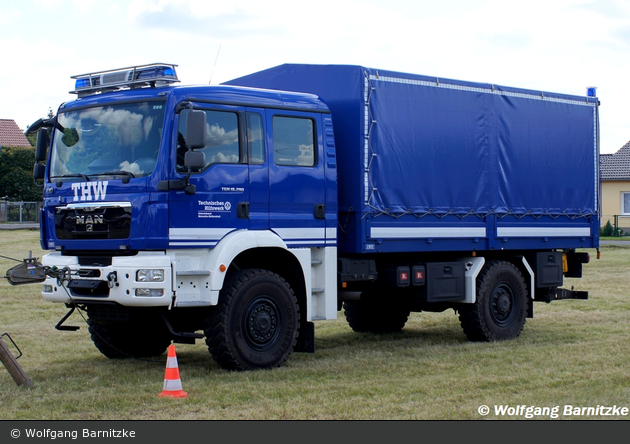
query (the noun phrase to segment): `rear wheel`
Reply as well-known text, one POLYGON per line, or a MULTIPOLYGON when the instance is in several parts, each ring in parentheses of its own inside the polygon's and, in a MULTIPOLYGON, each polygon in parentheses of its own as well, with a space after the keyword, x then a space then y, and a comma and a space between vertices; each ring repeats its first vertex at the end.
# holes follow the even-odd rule
POLYGON ((297 300, 291 288, 285 280, 278 275, 267 270, 255 269, 247 269, 235 272, 228 278, 220 295, 218 305, 206 323, 205 336, 209 351, 215 360, 221 367, 231 370, 250 370, 280 367, 288 359, 296 343, 300 323, 297 300))
POLYGON ((458 309, 460 322, 466 336, 473 341, 493 341, 511 339, 519 337, 525 325, 529 302, 526 284, 520 271, 510 262, 494 260, 487 263, 482 270, 477 280, 477 301, 473 304, 464 304, 458 309))
POLYGON ((344 301, 344 312, 348 323, 352 329, 356 332, 387 333, 398 332, 402 330, 406 323, 410 314, 410 310, 407 303, 403 300, 399 300, 393 299, 386 302, 379 299, 376 293, 372 292, 363 292, 359 301, 344 301))

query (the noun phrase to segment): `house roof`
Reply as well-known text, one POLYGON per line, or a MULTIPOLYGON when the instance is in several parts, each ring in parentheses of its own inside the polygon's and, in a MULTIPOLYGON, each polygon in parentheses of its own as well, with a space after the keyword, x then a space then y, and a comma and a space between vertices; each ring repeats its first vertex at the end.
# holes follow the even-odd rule
POLYGON ((630 142, 625 145, 614 154, 600 154, 600 164, 601 180, 630 180, 630 142))
POLYGON ((0 147, 31 147, 31 144, 20 129, 15 121, 11 119, 0 119, 0 147))

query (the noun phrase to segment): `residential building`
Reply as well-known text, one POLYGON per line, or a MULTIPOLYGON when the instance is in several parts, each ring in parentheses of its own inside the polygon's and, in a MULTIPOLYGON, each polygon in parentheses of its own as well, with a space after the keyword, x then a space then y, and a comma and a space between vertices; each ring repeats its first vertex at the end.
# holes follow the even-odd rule
POLYGON ((11 119, 0 119, 0 148, 5 147, 31 147, 30 143, 15 121, 11 119))
POLYGON ((630 141, 614 154, 600 154, 600 162, 602 201, 602 213, 601 226, 603 226, 609 221, 614 227, 615 224, 625 232, 630 234, 630 141))

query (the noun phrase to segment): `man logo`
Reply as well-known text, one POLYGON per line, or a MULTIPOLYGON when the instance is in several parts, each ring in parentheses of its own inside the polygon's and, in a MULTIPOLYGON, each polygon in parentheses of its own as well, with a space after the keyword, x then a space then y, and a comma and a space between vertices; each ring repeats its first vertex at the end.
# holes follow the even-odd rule
POLYGON ((89 215, 87 216, 76 216, 76 224, 79 225, 87 225, 100 224, 104 224, 104 216, 102 215, 89 215))
POLYGON ((86 232, 93 232, 94 225, 101 225, 105 224, 103 215, 93 215, 81 216, 77 215, 75 221, 77 226, 81 225, 85 225, 86 232))

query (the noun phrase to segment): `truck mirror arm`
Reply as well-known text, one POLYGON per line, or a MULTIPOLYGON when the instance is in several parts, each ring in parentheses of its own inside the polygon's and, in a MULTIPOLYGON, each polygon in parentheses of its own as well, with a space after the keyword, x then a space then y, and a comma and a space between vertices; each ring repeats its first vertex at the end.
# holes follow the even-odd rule
POLYGON ((185 177, 185 178, 177 180, 168 180, 160 181, 157 187, 158 191, 180 190, 184 190, 187 195, 192 195, 196 194, 196 185, 189 183, 190 174, 185 177))
POLYGON ((205 154, 202 152, 194 151, 189 147, 188 151, 186 152, 184 164, 187 169, 187 174, 183 179, 160 181, 158 184, 158 191, 179 190, 184 190, 187 195, 192 195, 196 194, 196 185, 190 183, 190 178, 194 169, 197 170, 201 170, 205 165, 205 154))
POLYGON ((65 128, 58 123, 56 117, 52 118, 46 119, 41 119, 41 118, 36 121, 30 126, 28 128, 25 134, 28 135, 34 133, 42 128, 51 128, 56 127, 59 131, 64 132, 65 128))

